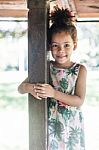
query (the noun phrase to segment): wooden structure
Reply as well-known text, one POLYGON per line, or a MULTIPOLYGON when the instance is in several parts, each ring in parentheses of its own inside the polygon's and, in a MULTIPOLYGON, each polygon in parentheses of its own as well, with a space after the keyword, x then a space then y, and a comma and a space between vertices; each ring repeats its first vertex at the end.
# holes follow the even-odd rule
POLYGON ((18 17, 16 18, 21 17, 27 17, 28 12, 27 5, 27 0, 0 0, 0 17, 18 17))
MULTIPOLYGON (((29 0, 28 3, 29 12, 28 19, 28 41, 29 45, 28 43, 29 60, 28 58, 29 66, 28 68, 29 72, 29 77, 30 83, 47 83, 47 43, 46 45, 47 37, 47 13, 48 9, 47 5, 46 0, 35 1, 33 0, 29 0)), ((29 150, 47 150, 47 100, 41 100, 41 101, 34 98, 30 95, 29 96, 29 150)))
MULTIPOLYGON (((47 38, 47 10, 48 12, 47 0, 27 0, 29 1, 23 0, 0 0, 0 17, 17 17, 15 18, 23 17, 28 18, 28 39, 29 65, 29 69, 28 67, 29 73, 29 79, 31 83, 34 82, 39 82, 43 83, 47 82, 47 65, 46 54, 47 48, 46 44, 47 38)), ((45 100, 40 101, 35 99, 30 95, 29 96, 29 150, 47 150, 47 101, 45 100)), ((51 1, 51 6, 56 5, 66 8, 67 7, 72 11, 80 18, 87 17, 85 18, 94 17, 99 17, 99 0, 56 0, 52 2, 51 1)))
MULTIPOLYGON (((50 0, 48 1, 53 1, 51 2, 60 5, 58 6, 67 7, 69 8, 76 13, 78 18, 86 18, 99 17, 99 0, 50 0)), ((29 0, 0 0, 0 17, 27 17, 28 15, 28 11, 27 4, 29 0)), ((38 2, 38 0, 34 0, 34 2, 38 2)))

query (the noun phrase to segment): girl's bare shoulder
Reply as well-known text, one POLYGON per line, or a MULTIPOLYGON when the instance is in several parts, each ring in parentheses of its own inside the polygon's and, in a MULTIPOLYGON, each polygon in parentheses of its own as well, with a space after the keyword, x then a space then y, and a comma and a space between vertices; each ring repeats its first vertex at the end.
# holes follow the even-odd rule
POLYGON ((87 69, 84 65, 80 64, 80 71, 83 72, 87 73, 87 69))
POLYGON ((79 77, 83 77, 82 78, 86 77, 87 73, 87 69, 86 68, 84 65, 80 64, 79 77))

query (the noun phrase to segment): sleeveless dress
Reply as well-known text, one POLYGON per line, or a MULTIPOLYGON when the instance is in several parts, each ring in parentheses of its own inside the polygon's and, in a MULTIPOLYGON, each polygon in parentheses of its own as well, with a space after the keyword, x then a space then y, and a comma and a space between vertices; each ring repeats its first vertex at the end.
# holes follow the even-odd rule
MULTIPOLYGON (((80 107, 77 107, 69 106, 65 104, 64 103, 51 98, 51 99, 48 100, 48 150, 85 150, 84 135, 84 126, 83 121, 84 123, 82 112, 80 107)), ((78 64, 74 63, 73 66, 67 69, 57 68, 55 66, 54 67, 52 62, 50 62, 50 73, 51 83, 50 83, 55 89, 60 91, 64 93, 74 95, 75 87, 79 71, 80 67, 80 64, 78 64)))

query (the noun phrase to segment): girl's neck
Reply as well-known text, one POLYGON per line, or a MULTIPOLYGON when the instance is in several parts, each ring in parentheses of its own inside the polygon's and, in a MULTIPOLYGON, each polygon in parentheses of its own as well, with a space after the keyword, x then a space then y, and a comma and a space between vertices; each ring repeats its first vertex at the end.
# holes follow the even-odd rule
POLYGON ((71 61, 64 64, 58 64, 58 63, 54 61, 53 64, 55 67, 60 68, 69 68, 75 63, 71 61))

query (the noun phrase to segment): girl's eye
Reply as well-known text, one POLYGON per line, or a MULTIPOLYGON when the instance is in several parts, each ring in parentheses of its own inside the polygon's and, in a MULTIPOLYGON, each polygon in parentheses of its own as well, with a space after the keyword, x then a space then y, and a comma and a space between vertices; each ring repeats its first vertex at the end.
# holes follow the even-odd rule
POLYGON ((66 44, 65 43, 64 48, 70 48, 70 44, 66 44))
POLYGON ((58 44, 52 44, 51 48, 52 46, 52 49, 57 49, 59 47, 58 44))

